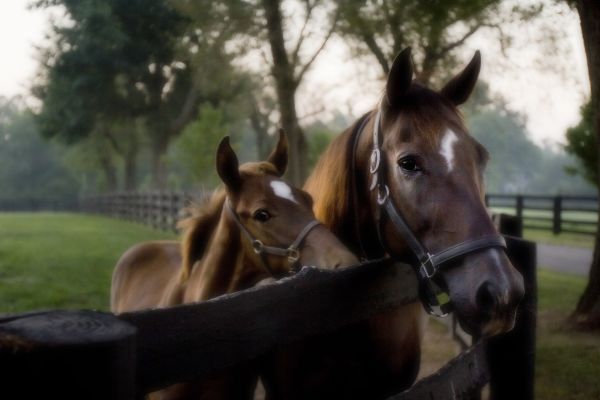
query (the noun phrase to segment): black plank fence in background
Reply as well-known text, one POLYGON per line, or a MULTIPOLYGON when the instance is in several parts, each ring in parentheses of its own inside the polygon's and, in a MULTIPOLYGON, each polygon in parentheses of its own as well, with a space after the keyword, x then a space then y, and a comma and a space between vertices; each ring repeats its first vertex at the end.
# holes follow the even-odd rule
MULTIPOLYGON (((518 223, 522 228, 529 229, 546 230, 558 234, 563 232, 595 235, 598 217, 598 198, 593 196, 558 196, 487 194, 485 203, 495 212, 516 216, 518 223)), ((114 193, 84 198, 80 202, 80 209, 85 212, 102 214, 118 218, 147 224, 159 229, 170 230, 175 228, 176 221, 184 215, 183 210, 192 200, 202 198, 211 192, 194 193, 169 191, 129 192, 114 193)))
POLYGON ((150 192, 119 192, 83 198, 80 202, 80 210, 84 212, 100 214, 116 218, 145 224, 161 230, 175 230, 177 221, 185 215, 185 208, 195 201, 200 201, 207 195, 202 192, 195 193, 172 191, 154 191, 150 192))
POLYGON ((500 194, 487 194, 486 203, 493 211, 511 214, 518 218, 525 229, 547 230, 557 234, 564 232, 595 235, 597 230, 598 212, 598 196, 577 196, 561 195, 557 196, 535 195, 500 194))

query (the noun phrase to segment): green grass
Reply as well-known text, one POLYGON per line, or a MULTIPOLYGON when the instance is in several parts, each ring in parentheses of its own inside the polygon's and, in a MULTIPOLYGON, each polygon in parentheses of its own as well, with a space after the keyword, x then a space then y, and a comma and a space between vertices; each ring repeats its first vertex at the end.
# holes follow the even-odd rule
POLYGON ((549 400, 559 399, 566 400, 600 399, 600 334, 572 331, 565 322, 569 314, 574 309, 578 299, 584 288, 586 282, 583 277, 567 274, 563 274, 539 269, 538 278, 538 324, 536 358, 536 399, 549 400))
POLYGON ((551 231, 539 230, 525 229, 523 233, 523 237, 528 240, 534 241, 540 243, 577 247, 591 249, 593 250, 595 238, 593 235, 562 233, 558 235, 554 235, 551 231))
POLYGON ((61 308, 79 308, 107 310, 109 306, 109 293, 112 270, 119 256, 134 243, 146 240, 170 238, 174 236, 136 224, 101 217, 62 213, 0 213, 0 313, 17 312, 36 309, 61 308))

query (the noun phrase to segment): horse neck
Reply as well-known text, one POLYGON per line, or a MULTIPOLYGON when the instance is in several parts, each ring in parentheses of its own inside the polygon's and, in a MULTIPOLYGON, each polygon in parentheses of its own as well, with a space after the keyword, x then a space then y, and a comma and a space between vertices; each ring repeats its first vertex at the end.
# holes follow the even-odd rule
POLYGON ((236 278, 243 266, 243 247, 241 243, 239 229, 226 217, 226 213, 222 210, 221 217, 201 259, 195 265, 189 278, 183 283, 185 287, 184 302, 186 303, 206 300, 232 291, 232 283, 240 280, 236 278))

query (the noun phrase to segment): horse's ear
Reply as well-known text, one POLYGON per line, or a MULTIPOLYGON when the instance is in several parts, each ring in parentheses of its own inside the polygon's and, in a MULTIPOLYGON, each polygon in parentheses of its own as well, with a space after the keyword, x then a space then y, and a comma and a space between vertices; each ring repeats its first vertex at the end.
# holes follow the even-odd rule
POLYGON ((441 94, 448 98, 454 104, 458 106, 466 102, 474 88, 479 75, 481 64, 481 56, 479 51, 476 52, 469 64, 465 68, 465 69, 447 83, 441 91, 441 94))
POLYGON ((241 185, 241 178, 239 172, 239 163, 236 155, 230 145, 229 136, 225 136, 218 145, 216 163, 217 172, 221 179, 230 190, 237 191, 241 185))
POLYGON ((413 66, 411 56, 411 48, 409 47, 401 51, 394 60, 390 69, 387 81, 386 90, 386 97, 389 105, 392 106, 397 105, 409 88, 413 77, 413 66))
POLYGON ((286 135, 284 129, 279 129, 279 137, 277 145, 268 157, 267 161, 274 165, 278 171, 278 175, 281 176, 285 173, 287 167, 288 161, 288 143, 286 135))

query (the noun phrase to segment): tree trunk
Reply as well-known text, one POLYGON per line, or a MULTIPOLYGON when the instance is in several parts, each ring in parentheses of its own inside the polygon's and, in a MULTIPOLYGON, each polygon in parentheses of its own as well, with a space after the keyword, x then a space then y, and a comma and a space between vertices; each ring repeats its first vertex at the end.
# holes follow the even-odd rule
POLYGON ((154 132, 151 150, 151 177, 152 187, 157 190, 163 190, 166 188, 167 176, 166 166, 164 160, 168 148, 169 138, 163 129, 158 128, 158 131, 154 132))
POLYGON ((287 133, 289 144, 289 157, 287 177, 295 185, 301 185, 306 177, 307 165, 306 143, 303 132, 299 126, 295 102, 295 95, 298 83, 294 76, 294 66, 290 62, 285 46, 280 5, 280 0, 262 0, 265 16, 269 43, 273 60, 272 73, 275 83, 278 98, 281 122, 281 126, 287 133))
POLYGON ((105 191, 108 192, 113 192, 117 191, 118 187, 118 183, 117 172, 115 167, 109 155, 102 152, 99 157, 100 165, 103 172, 106 184, 105 191))
MULTIPOLYGON (((600 3, 596 0, 577 0, 577 7, 580 19, 587 60, 591 89, 592 112, 593 128, 599 143, 598 151, 600 154, 600 3)), ((571 321, 581 328, 586 329, 600 329, 600 237, 597 232, 595 243, 594 255, 590 270, 589 278, 587 286, 579 301, 575 311, 571 317, 571 321)), ((600 163, 597 167, 600 172, 600 163)), ((598 222, 600 227, 600 216, 598 222)), ((600 181, 597 186, 600 187, 600 181)))
POLYGON ((131 149, 125 154, 124 177, 124 189, 127 191, 134 191, 137 186, 137 147, 135 150, 131 149))

